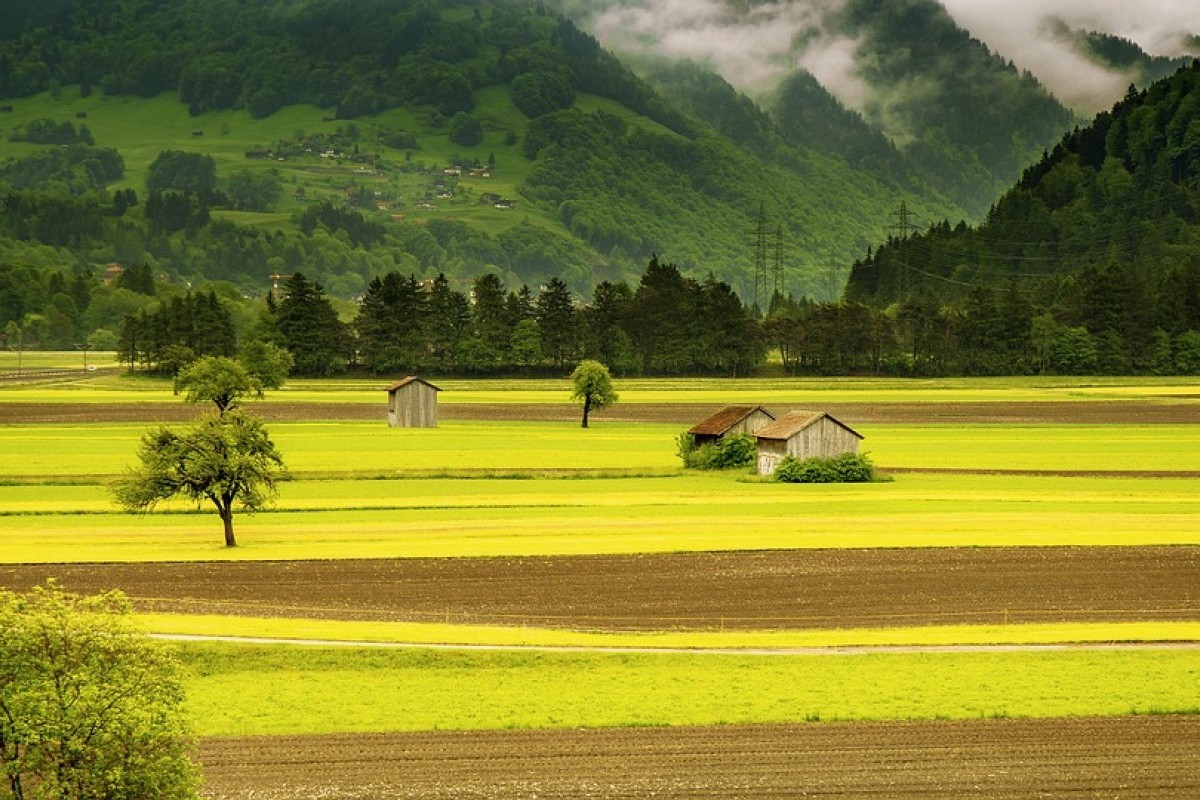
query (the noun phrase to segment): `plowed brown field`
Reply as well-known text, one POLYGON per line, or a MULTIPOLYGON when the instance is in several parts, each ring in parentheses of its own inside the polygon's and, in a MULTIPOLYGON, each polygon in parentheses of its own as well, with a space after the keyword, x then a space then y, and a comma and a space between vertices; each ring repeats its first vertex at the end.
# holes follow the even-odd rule
MULTIPOLYGON (((1148 403, 1144 401, 1019 402, 905 403, 838 403, 822 408, 851 426, 873 423, 911 424, 942 423, 989 423, 1186 424, 1200 422, 1200 406, 1191 398, 1174 398, 1177 402, 1148 403)), ((120 404, 108 403, 55 404, 10 402, 0 403, 0 424, 110 422, 171 422, 195 419, 200 410, 180 402, 120 404)), ((255 414, 268 421, 321 420, 369 421, 386 419, 386 404, 350 403, 294 403, 276 401, 260 404, 248 403, 255 414)), ((557 404, 439 404, 439 419, 460 420, 577 421, 579 410, 568 402, 557 404)), ((720 405, 688 403, 621 403, 603 412, 603 420, 691 425, 718 410, 720 405)))
POLYGON ((1165 716, 1092 719, 985 720, 961 722, 827 723, 796 726, 737 726, 701 728, 419 733, 213 739, 202 742, 201 756, 210 797, 222 800, 440 798, 799 798, 803 797, 972 798, 1194 798, 1200 796, 1200 717, 1165 716))
POLYGON ((532 558, 357 560, 284 562, 36 565, 0 566, 0 585, 21 590, 54 576, 69 590, 86 592, 119 587, 145 610, 320 618, 437 621, 611 630, 820 628, 1018 622, 1175 620, 1200 618, 1200 547, 931 548, 927 549, 815 550, 532 558))

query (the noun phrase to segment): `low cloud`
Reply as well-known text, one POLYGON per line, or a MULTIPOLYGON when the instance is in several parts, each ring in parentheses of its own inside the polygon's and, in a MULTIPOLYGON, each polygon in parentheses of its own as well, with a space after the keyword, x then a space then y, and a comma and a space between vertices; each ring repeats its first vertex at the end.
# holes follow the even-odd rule
MULTIPOLYGON (((605 46, 625 55, 654 55, 689 59, 710 65, 739 89, 752 93, 766 92, 797 66, 807 70, 848 106, 862 111, 871 94, 857 72, 858 41, 833 32, 826 23, 848 0, 772 0, 748 5, 725 0, 568 0, 566 9, 596 35, 605 46)), ((1002 4, 979 0, 941 0, 957 23, 1000 55, 1035 75, 1052 93, 1082 113, 1094 113, 1122 97, 1133 76, 1097 66, 1080 54, 1054 30, 1058 20, 1072 29, 1094 30, 1131 39, 1152 55, 1183 55, 1187 36, 1200 31, 1195 0, 1008 0, 1002 4)))
POLYGON ((965 0, 941 0, 957 23, 996 52, 1033 74, 1062 101, 1082 112, 1093 113, 1107 107, 1122 97, 1135 75, 1099 67, 1072 49, 1055 31, 1057 21, 1061 21, 1070 29, 1102 32, 1134 41, 1151 55, 1178 56, 1187 53, 1186 38, 1200 28, 1195 0, 1009 0, 1002 4, 965 0))

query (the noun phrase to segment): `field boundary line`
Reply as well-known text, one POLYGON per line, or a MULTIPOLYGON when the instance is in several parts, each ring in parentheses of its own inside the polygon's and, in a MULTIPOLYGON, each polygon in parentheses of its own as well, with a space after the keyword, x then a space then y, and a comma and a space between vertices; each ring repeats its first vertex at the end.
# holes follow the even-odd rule
POLYGON ((467 644, 366 641, 188 634, 152 634, 148 637, 158 640, 185 643, 216 643, 318 647, 431 650, 578 653, 776 656, 847 656, 880 654, 965 653, 1030 653, 1047 652, 1167 650, 1200 650, 1200 642, 1113 642, 1034 644, 867 645, 782 647, 776 648, 753 647, 747 648, 624 646, 467 644))

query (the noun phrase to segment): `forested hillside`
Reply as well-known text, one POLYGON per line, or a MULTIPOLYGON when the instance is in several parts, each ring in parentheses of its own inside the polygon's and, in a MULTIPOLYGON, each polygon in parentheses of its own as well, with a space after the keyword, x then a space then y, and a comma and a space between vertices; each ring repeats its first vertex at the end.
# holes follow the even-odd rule
MULTIPOLYGON (((851 0, 832 24, 844 35, 859 40, 856 56, 859 74, 869 89, 863 114, 869 125, 892 140, 919 175, 974 215, 982 214, 995 196, 1009 187, 1024 167, 1071 126, 1073 115, 1031 76, 963 31, 935 0, 851 0)), ((778 113, 787 115, 789 94, 780 95, 778 113)))
POLYGON ((1131 89, 1127 97, 1088 126, 1071 131, 1002 197, 979 227, 941 223, 920 234, 893 239, 853 267, 846 297, 876 309, 892 307, 904 330, 911 360, 929 370, 1017 371, 1194 372, 1200 364, 1200 113, 1200 61, 1143 91, 1131 89))
POLYGON ((830 299, 837 294, 851 259, 884 233, 902 201, 929 217, 958 216, 958 208, 930 192, 915 195, 833 154, 778 140, 765 151, 666 98, 633 74, 568 21, 527 2, 380 0, 266 3, 249 0, 97 0, 46 8, 18 0, 16 17, 29 24, 0 43, 0 176, 0 242, 9 268, 68 268, 98 276, 105 263, 144 264, 176 283, 222 280, 259 293, 269 274, 304 270, 338 296, 361 295, 371 278, 393 269, 430 278, 441 272, 460 286, 487 270, 511 284, 537 286, 556 276, 583 295, 603 279, 633 279, 652 254, 663 253, 690 276, 714 275, 764 305, 772 289, 830 299), (761 213, 781 245, 772 281, 757 280, 752 235, 761 213))

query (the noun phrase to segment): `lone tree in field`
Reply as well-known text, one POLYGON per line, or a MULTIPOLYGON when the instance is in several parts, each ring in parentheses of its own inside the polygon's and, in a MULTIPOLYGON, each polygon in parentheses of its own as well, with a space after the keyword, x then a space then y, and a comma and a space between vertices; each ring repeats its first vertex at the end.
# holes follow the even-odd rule
POLYGON ((116 502, 125 509, 137 512, 150 511, 161 501, 180 496, 202 503, 207 499, 215 506, 223 523, 226 547, 237 546, 233 526, 234 504, 250 511, 261 509, 275 493, 277 480, 283 473, 282 458, 260 420, 233 410, 205 416, 193 429, 180 433, 164 427, 148 432, 143 438, 138 454, 140 465, 130 469, 110 487, 116 502))
POLYGON ((129 602, 118 591, 88 598, 67 593, 52 582, 25 595, 0 590, 0 771, 7 786, 0 786, 0 796, 18 800, 116 798, 178 800, 197 797, 198 772, 189 757, 191 742, 187 727, 179 665, 166 646, 148 639, 133 627, 129 602))
POLYGON ((606 365, 594 360, 585 360, 576 367, 571 376, 573 387, 572 399, 583 404, 582 428, 588 428, 590 411, 600 410, 617 402, 618 396, 613 388, 611 375, 606 365))
POLYGON ((175 392, 185 391, 185 402, 194 403, 213 402, 221 415, 233 408, 242 397, 252 394, 262 398, 263 384, 260 379, 252 375, 242 363, 231 358, 219 356, 206 356, 195 360, 179 372, 174 383, 175 392))

